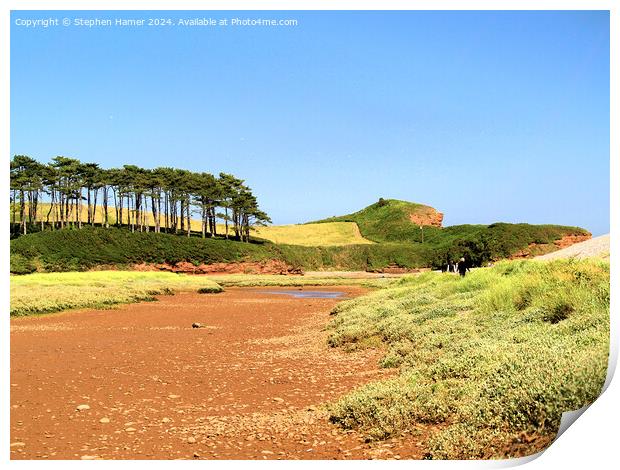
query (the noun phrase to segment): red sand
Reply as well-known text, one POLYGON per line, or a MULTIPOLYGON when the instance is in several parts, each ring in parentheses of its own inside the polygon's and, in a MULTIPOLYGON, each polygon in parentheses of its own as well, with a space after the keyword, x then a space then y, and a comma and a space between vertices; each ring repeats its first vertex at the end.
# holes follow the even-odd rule
MULTIPOLYGON (((262 293, 265 288, 230 288, 222 294, 161 296, 158 301, 127 305, 111 310, 90 310, 11 320, 11 459, 165 459, 188 458, 227 459, 308 459, 421 458, 424 452, 420 443, 425 431, 418 437, 404 436, 389 441, 365 443, 362 436, 329 423, 327 413, 320 407, 362 384, 385 377, 394 371, 377 369, 379 350, 346 353, 326 346, 328 313, 338 299, 299 299, 262 293), (193 322, 199 322, 207 327, 192 329, 193 322), (89 409, 76 411, 78 405, 89 405, 89 409)), ((330 287, 323 290, 346 292, 350 296, 362 294, 363 289, 354 287, 330 287)))

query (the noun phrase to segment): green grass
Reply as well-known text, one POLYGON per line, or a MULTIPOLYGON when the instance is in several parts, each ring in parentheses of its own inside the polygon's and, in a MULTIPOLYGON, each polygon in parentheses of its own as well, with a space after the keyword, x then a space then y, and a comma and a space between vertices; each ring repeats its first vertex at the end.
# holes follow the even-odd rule
POLYGON ((524 444, 524 436, 539 437, 548 444, 557 431, 562 412, 577 409, 590 403, 598 397, 606 376, 609 347, 609 264, 601 261, 560 260, 547 263, 533 261, 503 262, 492 268, 474 270, 464 279, 448 274, 430 273, 403 279, 391 287, 339 304, 334 310, 336 316, 331 325, 329 341, 332 346, 352 349, 382 345, 387 351, 382 361, 383 367, 399 367, 399 375, 394 379, 370 384, 351 393, 333 405, 331 420, 347 428, 359 428, 371 438, 381 439, 412 430, 419 422, 434 425, 439 429, 429 443, 429 459, 498 458, 524 455, 539 450, 535 445, 524 444))
POLYGON ((357 212, 342 216, 333 217, 316 222, 318 223, 353 222, 357 224, 363 237, 375 242, 388 242, 421 241, 421 231, 418 225, 411 223, 410 214, 434 212, 434 209, 426 205, 392 199, 386 199, 371 205, 357 212))
POLYGON ((39 273, 20 276, 11 276, 10 285, 11 301, 10 316, 19 316, 57 312, 63 310, 83 308, 104 308, 119 304, 153 300, 155 295, 164 294, 172 294, 178 291, 194 291, 207 289, 211 292, 219 292, 223 289, 215 282, 204 277, 193 276, 163 272, 138 272, 98 271, 96 272, 64 273, 39 273))
POLYGON ((199 263, 232 262, 245 260, 256 261, 271 259, 271 254, 260 245, 237 242, 228 240, 192 238, 150 232, 132 233, 125 229, 111 228, 107 229, 87 227, 80 230, 67 229, 34 233, 11 240, 11 273, 23 273, 34 270, 53 271, 76 271, 89 269, 103 265, 124 266, 137 263, 174 263, 185 261, 199 263))
POLYGON ((316 223, 355 222, 359 227, 362 236, 372 241, 383 244, 389 243, 393 246, 400 246, 402 250, 419 250, 426 247, 425 258, 428 266, 438 267, 450 260, 455 261, 465 255, 475 265, 481 265, 488 261, 507 258, 533 244, 537 244, 531 250, 533 254, 541 254, 558 249, 552 243, 566 235, 586 235, 590 233, 582 228, 569 226, 496 223, 489 225, 459 225, 444 227, 426 226, 421 229, 418 225, 411 222, 410 215, 428 213, 434 210, 428 206, 392 199, 386 199, 371 205, 353 214, 325 219, 316 223))
POLYGON ((124 229, 112 228, 108 229, 87 227, 80 230, 62 230, 37 232, 11 240, 11 273, 23 274, 39 271, 51 272, 88 270, 102 266, 116 266, 122 268, 141 263, 167 263, 190 262, 196 265, 220 262, 229 263, 246 261, 257 262, 272 260, 281 260, 293 267, 308 270, 378 270, 392 264, 412 268, 428 265, 431 253, 427 247, 407 246, 396 244, 381 244, 311 247, 265 243, 247 243, 218 239, 205 239, 147 232, 132 233, 124 229))

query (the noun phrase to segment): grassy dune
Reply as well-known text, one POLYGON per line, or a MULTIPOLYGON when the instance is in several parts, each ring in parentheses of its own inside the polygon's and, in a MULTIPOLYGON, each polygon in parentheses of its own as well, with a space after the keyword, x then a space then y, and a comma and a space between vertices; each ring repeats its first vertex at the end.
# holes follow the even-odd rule
POLYGON ((172 294, 176 291, 201 289, 217 293, 223 289, 215 282, 207 278, 164 272, 142 272, 98 271, 99 272, 41 273, 19 276, 11 276, 10 289, 11 302, 10 315, 15 316, 56 312, 69 309, 84 308, 103 308, 118 304, 154 300, 154 296, 160 294, 172 294))
POLYGON ((605 379, 609 349, 609 264, 601 261, 560 260, 547 263, 534 261, 504 262, 492 268, 475 270, 464 279, 448 274, 430 273, 400 280, 397 284, 366 296, 341 303, 335 308, 329 341, 332 346, 351 349, 383 345, 388 350, 381 365, 400 368, 399 377, 363 387, 344 397, 331 408, 331 420, 347 428, 360 428, 372 437, 381 439, 403 432, 414 431, 416 422, 437 425, 440 429, 430 443, 430 458, 488 458, 518 456, 536 452, 549 443, 557 431, 562 412, 577 409, 597 399, 605 379))
POLYGON ((252 230, 255 236, 280 244, 311 246, 338 246, 356 244, 371 244, 374 243, 362 237, 357 226, 354 222, 329 222, 331 223, 311 224, 270 226, 266 227, 256 227, 252 230))

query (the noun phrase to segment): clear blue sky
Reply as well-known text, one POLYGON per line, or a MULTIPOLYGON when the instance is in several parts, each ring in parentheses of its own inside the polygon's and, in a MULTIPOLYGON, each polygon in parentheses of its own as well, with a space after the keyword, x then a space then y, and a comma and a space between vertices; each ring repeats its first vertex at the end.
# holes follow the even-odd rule
POLYGON ((11 39, 11 152, 46 161, 59 154, 112 167, 130 163, 146 167, 171 166, 215 173, 229 172, 245 179, 275 223, 296 223, 355 211, 383 197, 426 203, 445 213, 445 224, 508 222, 553 223, 583 226, 597 235, 609 232, 609 15, 605 12, 114 12, 13 12, 11 39), (298 27, 73 27, 28 28, 15 26, 15 20, 50 17, 63 18, 236 17, 298 19, 298 27))

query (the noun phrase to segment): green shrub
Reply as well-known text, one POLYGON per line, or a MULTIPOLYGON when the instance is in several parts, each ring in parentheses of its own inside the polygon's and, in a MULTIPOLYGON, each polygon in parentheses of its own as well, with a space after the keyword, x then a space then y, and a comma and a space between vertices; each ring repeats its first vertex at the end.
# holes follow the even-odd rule
POLYGON ((10 256, 10 272, 14 274, 27 274, 32 273, 36 271, 36 266, 35 262, 31 259, 29 259, 22 255, 18 254, 15 254, 10 256))
POLYGON ((197 290, 197 293, 202 294, 206 294, 219 293, 223 292, 223 289, 218 285, 213 285, 215 286, 201 287, 197 290))
POLYGON ((560 260, 548 263, 532 261, 502 262, 491 268, 474 270, 463 279, 448 274, 432 273, 402 279, 390 287, 340 304, 335 308, 328 341, 330 345, 347 348, 363 348, 367 338, 380 338, 387 351, 381 365, 385 367, 400 367, 400 375, 396 378, 367 385, 347 395, 331 407, 331 420, 347 428, 359 428, 373 438, 385 438, 414 428, 417 423, 433 423, 440 429, 429 443, 429 458, 480 458, 517 456, 540 450, 537 444, 550 442, 558 428, 562 412, 583 407, 598 397, 606 376, 609 347, 609 266, 608 262, 560 260), (537 436, 536 445, 515 445, 523 434, 537 436))

